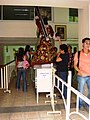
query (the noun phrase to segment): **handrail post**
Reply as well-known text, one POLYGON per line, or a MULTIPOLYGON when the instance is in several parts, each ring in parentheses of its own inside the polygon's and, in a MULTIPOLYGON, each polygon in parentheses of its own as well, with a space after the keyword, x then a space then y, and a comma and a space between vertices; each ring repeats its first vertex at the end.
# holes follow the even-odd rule
POLYGON ((54 96, 56 96, 56 94, 54 94, 54 90, 55 82, 55 69, 53 67, 53 63, 51 63, 51 67, 52 75, 52 89, 50 95, 51 102, 50 100, 51 104, 51 106, 53 111, 49 112, 47 112, 47 114, 51 113, 55 113, 54 114, 56 113, 59 114, 57 113, 61 114, 61 111, 56 111, 55 108, 55 103, 58 102, 54 100, 54 96))
POLYGON ((5 66, 3 71, 4 75, 3 73, 4 79, 4 90, 6 87, 6 83, 5 85, 6 81, 6 76, 5 78, 6 75, 5 66))
POLYGON ((15 60, 12 61, 4 65, 2 65, 0 66, 0 70, 1 76, 0 81, 1 85, 0 83, 0 89, 4 89, 5 94, 6 92, 10 93, 12 91, 8 90, 9 88, 8 87, 11 80, 12 74, 14 73, 12 73, 15 68, 15 60))
POLYGON ((3 69, 1 67, 1 88, 5 87, 3 85, 3 69))
POLYGON ((66 112, 66 120, 69 120, 70 107, 70 103, 71 91, 70 89, 71 85, 71 71, 68 71, 68 81, 67 94, 67 99, 66 112))
POLYGON ((6 90, 3 92, 7 93, 5 92, 11 93, 10 89, 9 91, 8 88, 8 83, 9 85, 8 78, 8 67, 7 65, 5 71, 6 75, 5 80, 6 78, 5 82, 6 86, 5 85, 6 90))

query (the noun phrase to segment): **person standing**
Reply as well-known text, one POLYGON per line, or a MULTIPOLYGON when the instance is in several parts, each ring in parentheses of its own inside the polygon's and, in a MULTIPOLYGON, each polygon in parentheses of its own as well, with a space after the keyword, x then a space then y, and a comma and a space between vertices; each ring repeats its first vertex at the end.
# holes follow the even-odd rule
POLYGON ((74 53, 72 53, 72 46, 71 45, 67 45, 68 47, 69 58, 70 58, 68 65, 68 70, 72 72, 72 79, 73 81, 74 72, 75 74, 74 67, 74 53))
MULTIPOLYGON (((67 82, 68 72, 68 65, 69 59, 68 48, 66 44, 61 44, 60 46, 60 50, 58 54, 56 59, 57 65, 57 73, 60 78, 66 82, 67 82)), ((67 99, 67 90, 66 86, 64 86, 64 90, 63 94, 65 99, 67 99)), ((62 92, 62 84, 60 81, 60 89, 62 92)))
POLYGON ((52 61, 54 69, 55 67, 56 69, 57 71, 57 65, 55 64, 57 64, 56 60, 58 52, 56 51, 58 51, 57 47, 52 48, 54 49, 55 53, 55 56, 54 54, 52 61))
POLYGON ((27 80, 27 85, 31 84, 30 83, 31 75, 32 68, 31 67, 31 61, 32 53, 30 45, 26 45, 25 48, 25 53, 27 57, 27 61, 29 62, 30 66, 26 71, 26 75, 28 76, 26 76, 28 81, 27 80))
POLYGON ((31 61, 31 50, 30 45, 26 45, 25 48, 25 53, 27 57, 28 62, 30 63, 31 61))
POLYGON ((30 67, 30 65, 28 61, 27 62, 27 58, 26 53, 23 57, 23 68, 26 69, 30 67))
MULTIPOLYGON (((78 91, 82 93, 83 94, 85 84, 87 84, 88 90, 88 97, 90 100, 90 38, 85 37, 87 38, 82 39, 82 47, 83 47, 81 51, 80 52, 79 62, 79 66, 77 66, 78 62, 78 52, 75 53, 74 60, 74 67, 78 73, 77 75, 78 87, 78 91)), ((82 99, 80 97, 79 102, 79 107, 81 110, 84 106, 84 104, 82 103, 84 103, 82 99)), ((88 107, 88 106, 86 103, 86 107, 88 107)))
MULTIPOLYGON (((26 54, 24 54, 23 59, 23 68, 25 69, 26 75, 26 79, 28 83, 28 79, 27 76, 28 78, 27 71, 27 70, 30 66, 29 62, 28 62, 26 54)), ((28 85, 28 84, 27 83, 27 85, 28 85)))
POLYGON ((16 57, 16 61, 17 75, 16 86, 17 92, 20 88, 20 81, 22 76, 23 84, 23 88, 22 88, 25 93, 27 90, 26 76, 26 71, 23 66, 23 61, 24 53, 24 49, 21 47, 20 47, 16 57))

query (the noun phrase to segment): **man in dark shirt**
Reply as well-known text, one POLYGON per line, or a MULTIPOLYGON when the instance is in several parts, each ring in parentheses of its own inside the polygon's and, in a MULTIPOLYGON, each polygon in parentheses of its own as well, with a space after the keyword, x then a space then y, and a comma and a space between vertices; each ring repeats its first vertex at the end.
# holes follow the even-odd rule
MULTIPOLYGON (((61 44, 60 47, 60 51, 57 56, 56 60, 57 64, 57 73, 60 78, 66 82, 67 82, 68 72, 68 66, 69 58, 68 49, 67 45, 63 44, 61 44)), ((64 90, 63 94, 65 99, 67 99, 67 89, 64 85, 64 90)), ((60 90, 62 90, 62 84, 60 81, 60 90)))

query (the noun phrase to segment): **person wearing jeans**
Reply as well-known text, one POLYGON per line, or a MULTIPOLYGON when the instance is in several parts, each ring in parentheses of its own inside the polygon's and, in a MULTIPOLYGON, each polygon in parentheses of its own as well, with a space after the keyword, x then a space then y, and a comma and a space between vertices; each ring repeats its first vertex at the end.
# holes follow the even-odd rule
POLYGON ((17 74, 18 78, 17 76, 16 87, 18 91, 20 88, 20 83, 21 77, 22 75, 23 83, 23 91, 26 92, 27 91, 27 87, 26 74, 26 68, 25 70, 22 66, 21 68, 17 68, 17 74))
MULTIPOLYGON (((60 46, 60 50, 58 54, 57 55, 56 61, 57 63, 57 74, 60 78, 66 82, 67 82, 68 72, 68 65, 69 59, 68 48, 66 44, 61 44, 60 46)), ((67 99, 67 90, 66 86, 64 86, 64 90, 63 94, 65 99, 67 99)), ((60 89, 62 92, 62 84, 60 81, 60 89)))
MULTIPOLYGON (((83 93, 84 87, 86 83, 88 88, 88 93, 90 93, 90 76, 87 76, 83 77, 79 75, 77 76, 78 84, 78 88, 79 92, 83 93)), ((83 100, 81 98, 79 101, 79 107, 81 108, 83 105, 83 100)), ((89 99, 90 98, 90 94, 88 94, 89 99)))
POLYGON ((24 67, 23 62, 24 60, 23 59, 25 55, 24 50, 22 47, 20 47, 17 54, 16 58, 16 62, 17 74, 16 86, 17 92, 20 88, 20 81, 22 76, 23 84, 22 88, 25 93, 27 90, 27 85, 26 81, 27 83, 26 78, 26 69, 24 67))
MULTIPOLYGON (((83 47, 81 51, 80 52, 79 62, 78 61, 78 52, 75 53, 74 60, 74 67, 78 73, 77 75, 78 87, 78 91, 82 93, 83 94, 85 84, 87 84, 88 92, 88 96, 87 96, 90 100, 90 38, 89 38, 85 37, 87 38, 82 39, 82 47, 83 47), (78 66, 78 62, 79 64, 78 66)), ((84 106, 83 101, 80 97, 79 102, 79 108, 83 108, 84 106)), ((88 108, 87 104, 86 105, 88 108)))
MULTIPOLYGON (((68 71, 64 72, 57 72, 58 76, 67 83, 68 71)), ((68 87, 64 86, 64 91, 63 95, 66 100, 67 98, 67 88, 68 87)), ((59 85, 61 92, 62 90, 62 83, 60 81, 60 87, 59 85)))

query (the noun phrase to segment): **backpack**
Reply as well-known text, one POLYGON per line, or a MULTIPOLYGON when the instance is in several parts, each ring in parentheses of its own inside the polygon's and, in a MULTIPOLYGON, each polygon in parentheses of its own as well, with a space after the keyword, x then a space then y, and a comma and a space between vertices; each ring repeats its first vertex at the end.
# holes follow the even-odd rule
POLYGON ((79 61, 80 55, 80 51, 78 51, 78 60, 77 67, 79 67, 79 61))
MULTIPOLYGON (((77 79, 77 74, 78 72, 76 70, 75 77, 74 75, 72 86, 76 89, 78 89, 78 86, 77 88, 78 84, 77 79)), ((78 60, 77 67, 79 67, 79 66, 80 60, 79 62, 80 56, 80 51, 78 51, 78 60)))

